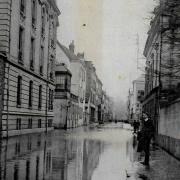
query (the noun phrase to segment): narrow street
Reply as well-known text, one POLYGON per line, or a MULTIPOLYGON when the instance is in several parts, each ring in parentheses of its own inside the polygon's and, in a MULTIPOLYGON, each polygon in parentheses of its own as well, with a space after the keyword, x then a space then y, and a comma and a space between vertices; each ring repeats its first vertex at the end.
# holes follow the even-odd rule
POLYGON ((180 163, 172 157, 157 147, 151 153, 150 167, 146 168, 139 162, 143 160, 143 157, 136 153, 136 141, 133 137, 132 133, 126 125, 124 130, 121 123, 116 124, 112 123, 112 124, 97 126, 91 126, 74 130, 64 131, 59 130, 50 132, 47 136, 44 134, 35 134, 10 138, 9 140, 3 140, 1 147, 1 152, 0 160, 1 164, 0 168, 1 176, 0 180, 79 180, 127 180, 129 179, 134 180, 138 179, 165 180, 180 180, 180 174, 179 170, 180 166, 180 163))

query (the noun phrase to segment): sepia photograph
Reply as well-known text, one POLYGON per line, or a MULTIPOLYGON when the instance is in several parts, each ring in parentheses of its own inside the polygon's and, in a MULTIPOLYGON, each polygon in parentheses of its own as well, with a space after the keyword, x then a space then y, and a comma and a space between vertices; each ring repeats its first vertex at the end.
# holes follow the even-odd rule
POLYGON ((180 0, 0 0, 0 180, 180 180, 180 0))

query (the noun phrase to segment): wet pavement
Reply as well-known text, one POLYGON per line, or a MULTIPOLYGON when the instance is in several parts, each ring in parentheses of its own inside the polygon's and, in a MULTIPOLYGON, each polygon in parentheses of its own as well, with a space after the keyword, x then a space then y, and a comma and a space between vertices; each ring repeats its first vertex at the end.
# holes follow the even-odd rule
POLYGON ((143 166, 140 162, 143 158, 141 154, 136 153, 136 147, 137 143, 128 126, 124 126, 124 130, 122 123, 112 124, 97 126, 91 126, 67 131, 58 130, 50 132, 47 134, 34 134, 15 137, 5 140, 1 143, 0 154, 0 180, 129 180, 143 179, 162 180, 180 180, 180 162, 176 160, 165 152, 158 148, 151 151, 151 160, 149 168, 143 166))

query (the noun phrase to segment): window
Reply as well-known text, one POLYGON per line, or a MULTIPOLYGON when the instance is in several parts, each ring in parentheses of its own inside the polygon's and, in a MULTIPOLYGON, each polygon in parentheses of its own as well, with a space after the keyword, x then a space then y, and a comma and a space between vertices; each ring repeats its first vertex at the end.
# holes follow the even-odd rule
POLYGON ((45 32, 45 8, 42 8, 42 25, 41 30, 41 34, 44 38, 45 32))
POLYGON ((20 130, 21 128, 21 119, 19 118, 17 118, 16 123, 16 130, 20 130))
POLYGON ((53 21, 51 26, 52 30, 52 34, 51 45, 53 48, 55 45, 55 26, 53 21))
POLYGON ((15 149, 15 155, 18 155, 20 152, 20 146, 21 148, 20 143, 21 142, 16 142, 15 149))
POLYGON ((39 119, 38 122, 38 128, 41 128, 41 119, 39 119))
POLYGON ((20 0, 20 12, 21 14, 25 14, 25 0, 20 0))
POLYGON ((40 165, 39 167, 40 163, 40 159, 38 155, 36 158, 36 180, 40 179, 39 178, 39 173, 40 165))
POLYGON ((40 85, 39 88, 39 95, 38 106, 39 111, 40 110, 42 106, 42 85, 40 85))
POLYGON ((40 55, 40 62, 39 71, 41 75, 43 74, 43 70, 44 58, 44 48, 45 47, 41 46, 40 55))
MULTIPOLYGON (((30 180, 30 161, 28 159, 26 162, 26 180, 30 180)), ((29 150, 29 149, 28 148, 28 150, 29 150)))
POLYGON ((28 129, 32 129, 32 119, 28 119, 28 129))
POLYGON ((34 50, 35 52, 34 45, 34 40, 35 42, 34 38, 31 38, 31 43, 30 56, 30 69, 33 70, 34 70, 34 50))
POLYGON ((22 87, 22 77, 20 76, 18 76, 17 89, 17 105, 18 107, 21 106, 21 101, 22 87))
POLYGON ((14 166, 14 180, 19 179, 19 165, 16 163, 14 166))
POLYGON ((29 86, 29 108, 32 108, 32 104, 33 94, 33 81, 30 81, 29 86))
POLYGON ((32 0, 32 27, 35 28, 36 20, 36 0, 32 0))
POLYGON ((65 89, 65 76, 63 75, 57 75, 56 78, 56 89, 65 89))
POLYGON ((52 110, 53 110, 53 90, 49 89, 49 108, 47 109, 52 110))
POLYGON ((54 58, 55 57, 51 56, 50 63, 50 72, 49 77, 52 82, 54 79, 53 68, 54 70, 54 58))
POLYGON ((27 149, 28 150, 30 151, 32 148, 32 140, 31 136, 28 136, 27 149))
POLYGON ((18 46, 19 50, 18 48, 19 52, 18 57, 18 62, 21 63, 23 62, 23 41, 24 37, 23 39, 24 34, 24 30, 20 25, 19 32, 19 48, 18 46))
POLYGON ((52 119, 48 119, 48 127, 52 127, 52 119))

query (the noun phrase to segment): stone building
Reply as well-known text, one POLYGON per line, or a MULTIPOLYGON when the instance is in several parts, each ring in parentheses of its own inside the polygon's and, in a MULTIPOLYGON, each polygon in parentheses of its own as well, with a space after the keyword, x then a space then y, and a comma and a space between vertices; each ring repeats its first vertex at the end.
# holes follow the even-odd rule
POLYGON ((133 118, 133 93, 131 89, 129 89, 127 102, 127 106, 128 120, 129 123, 134 123, 132 122, 133 118))
MULTIPOLYGON (((76 57, 71 59, 71 69, 72 75, 71 92, 72 94, 78 97, 79 109, 78 126, 80 126, 86 124, 85 119, 85 101, 86 83, 86 71, 85 62, 84 53, 78 53, 76 57)), ((75 49, 73 42, 72 42, 69 47, 71 53, 74 53, 74 49, 75 49)))
POLYGON ((101 81, 98 77, 99 76, 96 77, 97 81, 97 116, 98 122, 102 122, 102 108, 103 110, 102 101, 102 97, 103 93, 102 92, 103 90, 102 89, 103 85, 101 81))
POLYGON ((89 123, 98 122, 97 111, 98 113, 97 100, 97 79, 96 70, 92 62, 90 61, 85 61, 86 67, 86 83, 87 81, 86 88, 86 115, 87 120, 89 123))
MULTIPOLYGON (((65 89, 64 88, 63 93, 67 93, 67 95, 60 98, 58 94, 60 90, 56 88, 55 105, 55 114, 58 116, 55 116, 56 120, 54 121, 60 121, 67 125, 67 128, 72 128, 80 126, 84 124, 85 116, 85 96, 86 74, 86 70, 84 64, 84 56, 85 55, 81 54, 76 55, 74 51, 75 47, 73 41, 70 45, 69 48, 65 47, 65 46, 58 42, 57 45, 57 55, 56 62, 57 60, 57 65, 56 67, 64 66, 65 70, 66 68, 66 73, 63 74, 66 75, 71 74, 70 86, 70 90, 65 89), (62 110, 62 107, 64 107, 64 110, 62 110), (61 103, 61 107, 60 109, 60 105, 61 103)), ((61 69, 56 75, 56 80, 61 79, 61 81, 65 81, 66 79, 64 75, 63 79, 61 69), (61 78, 57 76, 60 75, 61 73, 61 78)), ((58 83, 59 85, 59 82, 55 82, 58 83)), ((57 88, 57 83, 56 86, 57 88)), ((61 92, 62 94, 62 89, 61 92)))
POLYGON ((54 81, 54 65, 56 54, 56 34, 58 23, 58 17, 61 13, 57 7, 55 0, 5 0, 0 0, 0 31, 1 29, 0 38, 0 52, 6 57, 5 66, 5 83, 3 104, 4 108, 2 114, 2 128, 3 136, 5 137, 27 133, 30 133, 48 130, 52 128, 53 114, 53 94, 55 86, 54 81))
POLYGON ((159 5, 154 10, 154 17, 150 25, 151 25, 150 29, 148 33, 148 37, 144 51, 144 54, 146 58, 146 69, 145 92, 145 98, 143 103, 143 107, 145 111, 149 113, 154 121, 154 124, 156 128, 156 134, 157 140, 161 146, 178 158, 180 158, 179 147, 180 149, 180 135, 179 131, 180 123, 180 114, 178 109, 180 108, 180 83, 179 76, 180 78, 179 63, 180 47, 179 42, 180 32, 179 28, 180 22, 180 3, 176 0, 161 0, 159 5))

